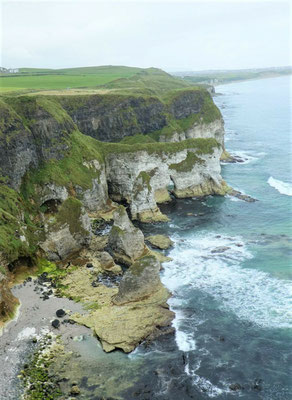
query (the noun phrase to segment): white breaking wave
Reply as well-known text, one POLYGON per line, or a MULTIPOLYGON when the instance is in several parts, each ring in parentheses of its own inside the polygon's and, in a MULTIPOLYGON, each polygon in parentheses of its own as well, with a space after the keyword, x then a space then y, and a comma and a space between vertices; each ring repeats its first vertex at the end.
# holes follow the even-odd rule
POLYGON ((228 392, 228 390, 223 390, 210 382, 209 380, 196 374, 197 370, 200 368, 201 362, 199 359, 196 365, 191 369, 190 370, 189 363, 185 365, 185 373, 193 378, 193 384, 195 384, 200 391, 204 393, 207 393, 210 398, 219 396, 220 395, 224 393, 222 392, 228 392))
POLYGON ((284 182, 280 180, 275 179, 271 176, 267 181, 269 185, 277 190, 278 190, 278 192, 284 195, 292 196, 292 183, 284 182))
POLYGON ((175 318, 173 322, 174 329, 175 327, 176 334, 175 336, 177 345, 180 350, 186 352, 194 350, 196 347, 196 342, 194 338, 194 333, 187 333, 180 329, 180 324, 182 319, 183 320, 184 319, 184 315, 177 310, 176 309, 175 318))
MULTIPOLYGON (((279 328, 292 328, 292 282, 274 278, 269 274, 255 269, 243 268, 241 263, 253 257, 240 238, 232 237, 224 237, 214 233, 188 238, 183 242, 178 241, 175 247, 169 255, 173 258, 172 262, 164 264, 163 283, 173 292, 180 292, 184 286, 192 287, 200 290, 214 297, 218 302, 221 308, 232 311, 240 319, 249 321, 262 327, 279 328)), ((177 331, 176 338, 178 346, 182 351, 188 351, 189 347, 195 346, 190 337, 186 337, 180 332, 181 318, 179 314, 173 323, 177 331)), ((174 295, 169 302, 171 307, 177 310, 177 300, 174 295)))

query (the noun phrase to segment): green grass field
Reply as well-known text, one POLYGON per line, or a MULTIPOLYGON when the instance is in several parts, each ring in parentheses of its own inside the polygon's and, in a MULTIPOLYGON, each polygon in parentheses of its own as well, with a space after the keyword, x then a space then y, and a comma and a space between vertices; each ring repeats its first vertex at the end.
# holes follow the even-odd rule
POLYGON ((153 95, 160 95, 171 90, 184 89, 190 87, 194 87, 194 83, 188 82, 180 78, 177 78, 159 69, 153 68, 141 69, 141 68, 118 66, 104 66, 100 67, 90 67, 56 70, 21 68, 18 74, 8 74, 2 73, 0 76, 0 94, 5 95, 35 94, 54 94, 58 95, 67 94, 85 94, 95 93, 114 92, 120 94, 153 95))
POLYGON ((102 67, 93 67, 77 68, 57 70, 39 69, 21 68, 19 73, 15 74, 2 74, 0 77, 0 93, 14 92, 18 92, 46 90, 60 90, 70 88, 92 88, 100 86, 121 78, 129 78, 141 71, 140 68, 116 66, 106 66, 102 67))

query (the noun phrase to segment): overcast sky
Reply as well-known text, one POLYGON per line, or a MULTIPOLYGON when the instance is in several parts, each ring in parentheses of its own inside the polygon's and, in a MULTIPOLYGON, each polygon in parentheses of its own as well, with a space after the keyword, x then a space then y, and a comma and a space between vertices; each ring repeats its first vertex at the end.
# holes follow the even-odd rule
POLYGON ((291 1, 251 1, 245 0, 189 1, 145 0, 125 1, 121 0, 109 1, 88 1, 84 0, 68 1, 41 0, 29 1, 1 0, 1 56, 0 65, 6 67, 41 67, 58 68, 114 64, 144 67, 155 66, 169 71, 182 70, 228 69, 291 65, 291 5, 291 1))

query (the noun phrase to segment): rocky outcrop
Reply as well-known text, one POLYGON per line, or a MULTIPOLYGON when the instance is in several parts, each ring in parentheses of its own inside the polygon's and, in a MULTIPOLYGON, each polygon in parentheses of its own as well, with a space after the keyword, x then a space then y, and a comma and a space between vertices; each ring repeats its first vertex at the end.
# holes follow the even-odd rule
POLYGON ((47 258, 52 261, 56 261, 63 260, 73 253, 77 252, 89 244, 91 236, 91 226, 89 218, 82 205, 78 200, 71 197, 69 197, 61 206, 57 214, 52 217, 49 217, 45 224, 46 238, 40 245, 40 247, 44 252, 47 258))
POLYGON ((191 127, 186 130, 181 132, 173 131, 171 135, 169 134, 162 134, 158 137, 160 142, 179 142, 191 138, 215 138, 222 148, 224 147, 224 133, 225 135, 224 126, 224 120, 220 117, 214 121, 207 123, 200 121, 195 122, 191 127))
POLYGON ((148 236, 146 239, 152 246, 162 250, 165 250, 169 248, 173 245, 173 241, 168 237, 164 235, 154 235, 152 236, 148 236))
POLYGON ((115 211, 113 215, 114 221, 109 237, 108 246, 111 252, 113 257, 117 262, 121 262, 127 265, 131 265, 134 261, 142 256, 145 252, 144 236, 141 230, 135 228, 130 220, 124 207, 119 205, 119 208, 115 211))
MULTIPOLYGON (((137 261, 127 270, 122 279, 117 294, 115 288, 111 289, 113 296, 111 301, 104 304, 96 310, 87 315, 74 315, 74 320, 91 328, 100 340, 104 350, 107 352, 117 349, 121 349, 126 352, 134 350, 137 345, 149 338, 153 339, 159 335, 167 333, 171 331, 170 324, 174 316, 173 312, 169 310, 166 302, 170 295, 169 293, 162 285, 159 278, 159 273, 160 265, 154 256, 147 256, 137 261)), ((96 296, 100 293, 101 287, 96 287, 96 296)), ((64 282, 68 285, 68 279, 64 282)))
POLYGON ((106 160, 106 168, 110 197, 117 201, 125 201, 129 204, 132 218, 144 221, 166 220, 157 207, 156 199, 163 196, 166 201, 170 198, 166 194, 170 185, 174 185, 173 193, 178 197, 188 197, 203 196, 209 194, 225 194, 226 186, 221 176, 220 157, 222 149, 216 140, 211 139, 196 139, 190 142, 189 147, 173 152, 159 152, 159 147, 153 152, 138 150, 134 152, 125 152, 109 154, 106 160))
POLYGON ((125 273, 120 283, 119 287, 119 291, 117 295, 113 298, 114 303, 119 305, 140 300, 144 298, 161 289, 162 286, 159 275, 160 268, 160 264, 157 259, 153 256, 147 256, 140 259, 130 266, 130 267, 125 273))

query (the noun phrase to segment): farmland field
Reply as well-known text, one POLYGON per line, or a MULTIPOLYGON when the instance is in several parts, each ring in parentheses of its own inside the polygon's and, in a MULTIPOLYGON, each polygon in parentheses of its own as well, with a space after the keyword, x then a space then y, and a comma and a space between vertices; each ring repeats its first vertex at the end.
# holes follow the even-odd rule
POLYGON ((20 92, 40 90, 53 90, 73 88, 93 88, 110 82, 120 78, 129 78, 142 70, 139 68, 106 66, 104 67, 93 67, 56 70, 26 69, 27 68, 20 69, 20 72, 16 74, 2 74, 0 77, 0 93, 15 92, 21 91, 20 92))

